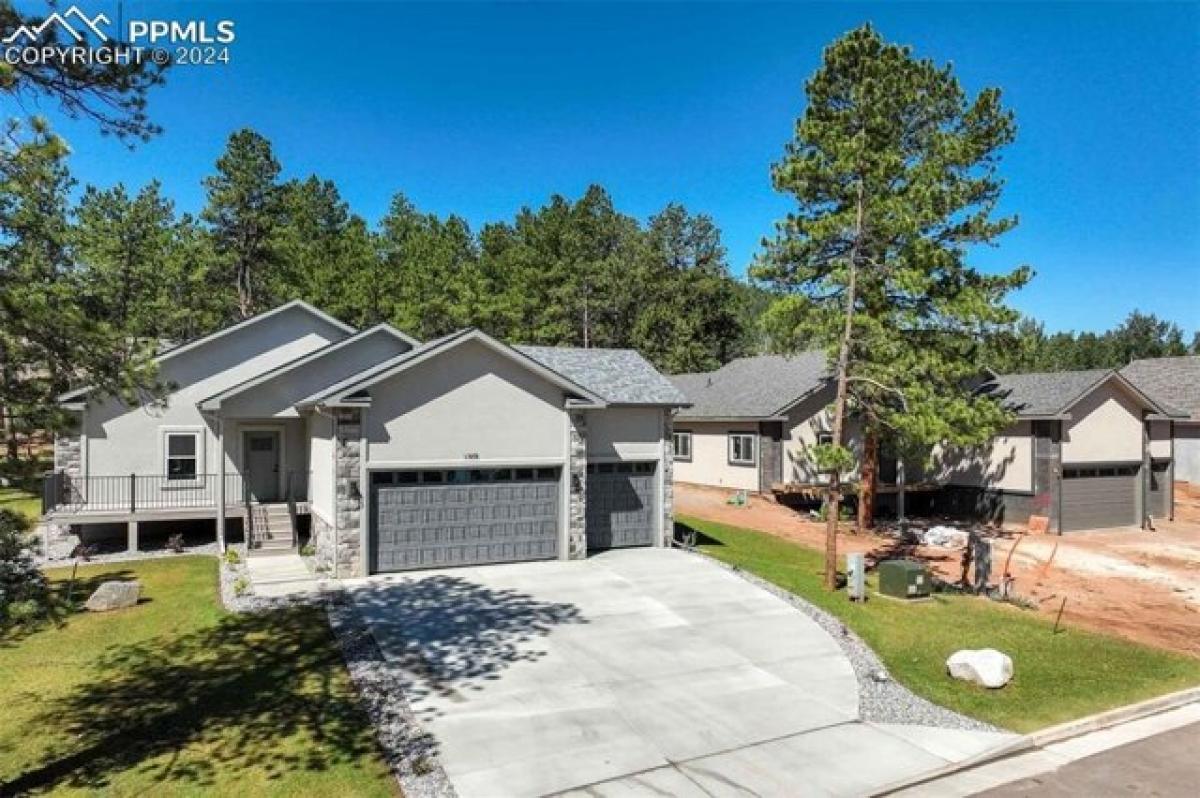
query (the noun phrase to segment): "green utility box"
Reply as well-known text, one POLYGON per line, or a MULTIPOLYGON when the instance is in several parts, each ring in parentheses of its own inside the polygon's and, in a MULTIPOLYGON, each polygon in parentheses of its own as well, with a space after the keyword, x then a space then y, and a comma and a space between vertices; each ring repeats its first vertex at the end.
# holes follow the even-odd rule
POLYGON ((921 563, 910 560, 887 560, 878 565, 878 590, 881 595, 904 599, 922 598, 929 597, 931 590, 931 579, 926 567, 921 563))

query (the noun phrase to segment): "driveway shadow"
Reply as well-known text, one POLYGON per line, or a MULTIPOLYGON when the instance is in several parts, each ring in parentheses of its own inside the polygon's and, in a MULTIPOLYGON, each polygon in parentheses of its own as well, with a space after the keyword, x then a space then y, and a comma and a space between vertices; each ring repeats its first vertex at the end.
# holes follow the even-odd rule
POLYGON ((546 656, 545 650, 533 644, 559 626, 588 623, 580 609, 573 604, 541 601, 519 590, 489 587, 461 577, 440 574, 427 577, 411 577, 371 584, 354 592, 353 600, 362 616, 366 619, 386 656, 404 670, 403 677, 410 702, 432 695, 466 698, 465 692, 482 689, 482 683, 499 679, 506 669, 518 663, 534 662, 546 656))

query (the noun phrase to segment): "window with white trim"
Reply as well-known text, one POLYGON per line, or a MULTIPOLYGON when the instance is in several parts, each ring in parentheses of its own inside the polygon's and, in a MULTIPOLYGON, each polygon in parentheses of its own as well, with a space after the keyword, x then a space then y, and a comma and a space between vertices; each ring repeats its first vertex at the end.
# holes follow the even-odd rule
POLYGON ((169 431, 164 434, 165 471, 168 481, 193 481, 198 478, 200 466, 200 431, 169 431))
POLYGON ((674 460, 688 462, 692 461, 692 433, 687 431, 678 431, 673 433, 672 440, 674 456, 674 460))
POLYGON ((818 432, 816 436, 816 444, 828 446, 833 444, 833 436, 831 432, 818 432))
POLYGON ((728 440, 728 459, 730 464, 737 465, 755 465, 755 438, 754 434, 729 433, 728 440))

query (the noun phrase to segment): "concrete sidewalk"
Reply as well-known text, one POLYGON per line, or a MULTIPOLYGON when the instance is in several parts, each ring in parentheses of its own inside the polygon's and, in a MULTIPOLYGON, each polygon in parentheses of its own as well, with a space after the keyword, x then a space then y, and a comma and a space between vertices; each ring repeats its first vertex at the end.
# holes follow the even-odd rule
POLYGON ((1127 792, 1131 794, 1173 795, 1193 795, 1200 776, 1196 747, 1200 742, 1200 701, 1188 704, 1083 733, 923 782, 886 795, 931 798, 948 798, 982 794, 1000 796, 1071 794, 1076 795, 1097 794, 1097 790, 1086 787, 1085 781, 1105 786, 1100 792, 1127 792), (1175 769, 1152 773, 1147 768, 1149 751, 1161 758, 1169 742, 1188 753, 1172 763, 1175 769), (1122 788, 1121 780, 1130 780, 1144 784, 1146 789, 1122 788), (1178 791, 1170 786, 1191 785, 1186 791, 1178 791), (1056 794, 1054 784, 1062 788, 1056 794))
POLYGON ((722 796, 862 795, 884 785, 968 758, 1014 738, 1008 735, 860 721, 857 677, 841 648, 820 626, 787 602, 708 560, 669 549, 637 549, 608 552, 577 562, 546 562, 435 571, 348 581, 351 596, 403 685, 410 704, 438 745, 440 762, 461 796, 622 795, 722 796))

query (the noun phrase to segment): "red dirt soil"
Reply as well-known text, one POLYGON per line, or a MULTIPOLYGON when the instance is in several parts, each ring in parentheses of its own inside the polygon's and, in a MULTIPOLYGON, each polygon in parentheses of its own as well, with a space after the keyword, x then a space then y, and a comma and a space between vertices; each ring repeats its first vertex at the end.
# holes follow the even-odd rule
MULTIPOLYGON (((1059 536, 1021 535, 1022 529, 994 530, 993 577, 998 579, 1015 544, 1009 568, 1016 593, 1037 603, 1040 612, 1053 618, 1062 606, 1065 623, 1200 657, 1200 500, 1177 490, 1176 520, 1157 523, 1154 532, 1133 528, 1059 536)), ((823 549, 825 525, 804 513, 776 503, 772 498, 751 495, 747 507, 727 505, 730 490, 675 484, 675 509, 680 514, 766 532, 817 550, 823 549)), ((904 545, 888 536, 854 534, 851 525, 843 523, 839 529, 839 553, 864 552, 870 564, 889 557, 906 556, 923 560, 943 578, 954 582, 960 578, 962 549, 904 545)))

